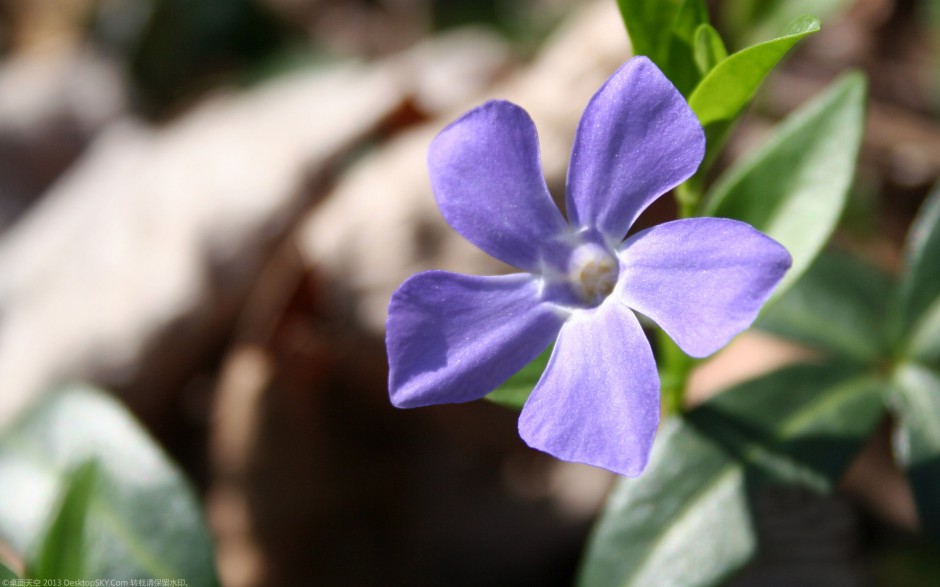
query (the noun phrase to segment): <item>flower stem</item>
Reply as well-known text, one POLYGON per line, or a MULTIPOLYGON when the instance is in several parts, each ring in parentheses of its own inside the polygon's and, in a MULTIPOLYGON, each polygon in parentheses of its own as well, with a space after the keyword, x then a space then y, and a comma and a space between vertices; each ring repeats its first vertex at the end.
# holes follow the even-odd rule
MULTIPOLYGON (((657 329, 658 362, 662 397, 665 415, 683 413, 688 378, 697 361, 685 354, 663 330, 657 329)), ((675 189, 675 197, 678 209, 678 217, 684 219, 696 216, 704 194, 703 176, 698 173, 675 189)))
POLYGON ((679 218, 688 218, 696 216, 703 196, 703 187, 702 182, 697 174, 676 188, 675 193, 675 197, 678 208, 678 214, 679 218))
POLYGON ((657 329, 657 347, 659 351, 659 367, 661 391, 665 415, 680 414, 684 411, 684 402, 688 378, 695 364, 695 360, 684 353, 663 330, 657 329))

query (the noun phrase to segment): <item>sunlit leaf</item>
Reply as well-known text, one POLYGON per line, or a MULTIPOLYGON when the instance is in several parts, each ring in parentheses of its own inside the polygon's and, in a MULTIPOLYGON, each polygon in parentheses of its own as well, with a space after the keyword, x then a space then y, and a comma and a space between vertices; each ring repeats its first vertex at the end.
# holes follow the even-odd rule
POLYGON ((740 569, 754 554, 757 548, 749 507, 749 491, 769 483, 797 483, 819 489, 830 489, 866 441, 883 414, 880 381, 859 373, 858 367, 847 363, 792 366, 728 390, 685 416, 667 419, 656 440, 649 468, 639 478, 619 480, 594 531, 577 583, 582 587, 641 587, 650 586, 693 587, 713 585, 740 569))
POLYGON ((895 388, 891 396, 890 405, 898 420, 895 435, 895 452, 898 460, 906 471, 914 496, 922 526, 935 540, 940 541, 940 372, 914 364, 906 364, 896 371, 895 388))
POLYGON ((834 229, 844 207, 853 180, 864 127, 866 84, 864 76, 852 73, 844 76, 834 83, 822 94, 792 114, 776 128, 771 138, 749 158, 732 167, 716 184, 708 195, 705 208, 706 215, 734 218, 747 222, 783 244, 793 257, 793 264, 774 294, 779 296, 800 277, 819 253, 834 229))
POLYGON ((702 24, 697 29, 694 37, 693 46, 693 53, 696 64, 702 76, 706 75, 719 63, 727 58, 728 54, 724 44, 718 32, 711 26, 707 24, 702 24))
POLYGON ((819 19, 811 16, 804 16, 796 21, 778 38, 752 46, 732 54, 711 69, 690 95, 688 103, 705 129, 707 149, 705 168, 723 145, 726 134, 751 100, 765 78, 789 50, 799 41, 808 35, 818 31, 820 27, 819 19))
MULTIPOLYGON (((4 500, 0 500, 0 536, 19 553, 31 556, 43 541, 49 515, 73 482, 71 473, 88 461, 95 460, 97 473, 84 524, 88 546, 83 571, 90 577, 126 580, 144 578, 187 580, 187 585, 217 586, 211 542, 197 502, 184 477, 126 411, 113 398, 87 387, 76 386, 51 392, 0 434, 0 486, 5 488, 4 500)), ((37 561, 27 558, 27 568, 35 568, 37 561)))

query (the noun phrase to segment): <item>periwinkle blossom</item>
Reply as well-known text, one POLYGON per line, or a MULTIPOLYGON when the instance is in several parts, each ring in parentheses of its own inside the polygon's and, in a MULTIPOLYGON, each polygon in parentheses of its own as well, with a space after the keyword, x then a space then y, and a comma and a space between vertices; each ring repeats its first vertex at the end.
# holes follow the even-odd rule
POLYGON ((456 231, 493 257, 521 269, 524 273, 484 277, 429 270, 405 281, 391 298, 387 327, 390 397, 393 405, 405 408, 476 400, 489 393, 556 341, 547 367, 521 411, 518 431, 527 444, 562 459, 593 465, 633 477, 645 468, 659 420, 659 381, 653 353, 634 312, 654 320, 689 356, 702 357, 712 354, 753 323, 759 309, 790 265, 790 256, 781 245, 743 222, 719 218, 693 218, 663 223, 623 239, 640 213, 653 201, 691 176, 702 161, 705 141, 702 128, 681 95, 647 58, 635 57, 622 66, 591 99, 577 129, 567 180, 567 223, 552 200, 543 177, 534 123, 523 109, 506 101, 492 101, 472 110, 444 129, 430 145, 428 161, 432 188, 443 216, 456 231))

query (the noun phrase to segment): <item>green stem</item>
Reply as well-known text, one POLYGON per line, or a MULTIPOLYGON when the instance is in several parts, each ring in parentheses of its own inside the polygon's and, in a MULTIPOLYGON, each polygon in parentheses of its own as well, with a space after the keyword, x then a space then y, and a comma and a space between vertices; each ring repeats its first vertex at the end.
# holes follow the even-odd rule
MULTIPOLYGON (((657 347, 659 351, 658 364, 665 415, 683 413, 688 378, 696 361, 683 352, 663 330, 657 330, 657 347)), ((704 187, 701 175, 697 174, 675 189, 675 196, 678 208, 679 218, 689 218, 696 215, 704 193, 704 187)))
POLYGON ((697 174, 677 187, 675 192, 675 196, 678 208, 678 214, 679 218, 689 218, 697 215, 698 208, 701 202, 703 195, 703 187, 702 182, 697 174))
POLYGON ((684 411, 684 404, 688 378, 696 361, 684 353, 663 330, 657 330, 657 347, 659 351, 658 363, 662 395, 665 415, 680 414, 684 411))

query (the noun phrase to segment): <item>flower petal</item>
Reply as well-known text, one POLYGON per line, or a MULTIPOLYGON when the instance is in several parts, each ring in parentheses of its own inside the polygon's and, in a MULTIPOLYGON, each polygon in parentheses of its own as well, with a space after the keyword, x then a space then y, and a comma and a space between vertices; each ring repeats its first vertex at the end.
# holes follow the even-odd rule
POLYGON ((622 239, 639 214, 654 200, 692 175, 703 159, 705 146, 704 133, 696 117, 682 96, 647 57, 635 57, 622 66, 600 89, 590 101, 579 124, 574 144, 567 182, 567 208, 569 220, 574 227, 594 226, 611 239, 622 239))
POLYGON ((415 407, 434 404, 466 402, 483 397, 542 352, 557 335, 564 318, 554 307, 538 300, 538 283, 531 275, 521 274, 493 277, 470 276, 430 270, 411 277, 394 293, 390 301, 386 340, 390 368, 389 383, 391 402, 398 407, 415 407))
POLYGON ((525 404, 519 420, 519 433, 528 445, 564 460, 590 464, 627 476, 639 475, 646 465, 659 420, 659 380, 650 346, 635 316, 620 303, 604 303, 592 312, 577 312, 564 325, 543 376, 525 404))
POLYGON ((621 248, 620 299, 631 308, 648 316, 664 329, 687 354, 696 357, 704 357, 718 350, 754 321, 762 305, 791 264, 791 257, 782 245, 745 223, 721 218, 694 218, 661 224, 632 236, 621 248))
POLYGON ((471 242, 495 258, 525 270, 536 270, 540 257, 540 244, 562 233, 567 227, 559 209, 553 202, 546 186, 541 166, 537 136, 534 124, 524 109, 505 101, 490 101, 466 114, 443 130, 430 145, 428 160, 431 183, 441 212, 450 225, 471 242))

